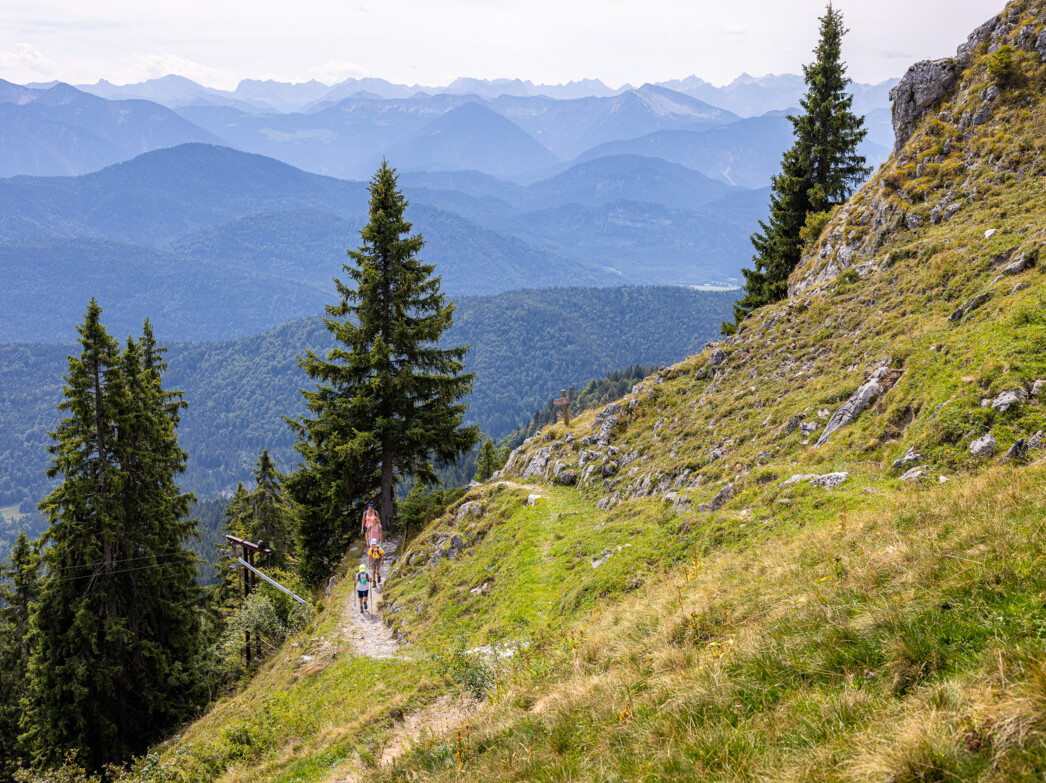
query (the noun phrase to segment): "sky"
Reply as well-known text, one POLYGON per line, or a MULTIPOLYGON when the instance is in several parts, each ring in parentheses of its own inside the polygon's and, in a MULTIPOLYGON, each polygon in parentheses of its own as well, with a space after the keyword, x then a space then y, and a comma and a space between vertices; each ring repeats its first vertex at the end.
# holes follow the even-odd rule
MULTIPOLYGON (((458 77, 528 79, 536 83, 554 84, 595 77, 613 87, 697 76, 720 85, 742 74, 799 73, 815 44, 824 0, 340 0, 180 0, 176 3, 151 3, 140 0, 4 0, 0 5, 0 78, 19 83, 59 80, 82 85, 103 78, 120 85, 175 73, 215 88, 232 89, 243 78, 335 83, 351 76, 384 78, 394 82, 440 86, 458 77)), ((1003 0, 834 0, 851 31, 844 42, 844 56, 855 81, 873 83, 900 76, 916 61, 949 56, 974 28, 1004 8, 1003 0)))

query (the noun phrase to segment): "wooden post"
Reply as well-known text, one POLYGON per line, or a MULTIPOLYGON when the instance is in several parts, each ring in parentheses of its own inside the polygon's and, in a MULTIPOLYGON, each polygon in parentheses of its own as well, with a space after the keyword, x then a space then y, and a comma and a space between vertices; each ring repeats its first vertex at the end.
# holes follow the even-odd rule
MULTIPOLYGON (((243 599, 246 600, 250 593, 251 581, 253 574, 247 569, 241 568, 243 579, 243 599)), ((251 662, 251 635, 249 629, 245 629, 245 657, 246 665, 249 669, 251 662)), ((245 543, 241 548, 242 552, 242 556, 245 561, 250 562, 250 551, 245 543)))
POLYGON ((562 408, 564 417, 564 423, 568 428, 570 425, 569 412, 569 405, 570 401, 566 390, 561 390, 561 397, 552 401, 554 405, 562 408))
MULTIPOLYGON (((266 563, 271 552, 262 541, 257 544, 243 540, 231 535, 225 535, 227 542, 240 548, 242 560, 254 566, 254 556, 256 552, 266 557, 266 563)), ((257 583, 257 578, 253 571, 241 567, 241 587, 244 600, 248 597, 257 583)), ((246 664, 249 668, 252 657, 251 632, 245 628, 245 656, 246 664)), ((256 655, 260 659, 262 651, 259 638, 255 638, 254 647, 256 655)))

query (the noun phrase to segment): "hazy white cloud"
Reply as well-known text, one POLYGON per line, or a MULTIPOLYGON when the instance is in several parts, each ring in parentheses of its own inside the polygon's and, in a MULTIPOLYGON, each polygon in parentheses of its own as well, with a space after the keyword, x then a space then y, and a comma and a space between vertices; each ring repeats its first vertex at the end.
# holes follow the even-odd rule
MULTIPOLYGON (((597 77, 613 86, 697 75, 718 84, 742 74, 797 72, 810 59, 826 0, 604 0, 384 0, 380 3, 317 0, 290 5, 283 0, 183 0, 171 6, 129 0, 97 0, 89 4, 60 0, 5 0, 0 5, 0 77, 15 81, 58 78, 75 83, 107 78, 112 81, 139 81, 167 68, 211 86, 231 87, 241 78, 337 81, 348 76, 366 75, 413 83, 444 84, 461 75, 484 78, 515 77, 544 83, 597 77)), ((835 0, 850 29, 844 53, 854 79, 870 82, 901 75, 910 61, 949 55, 973 28, 1004 7, 1004 0, 835 0)))
POLYGON ((0 51, 0 77, 16 82, 45 81, 52 80, 59 71, 58 63, 46 57, 42 53, 29 43, 22 42, 14 45, 10 51, 0 51))

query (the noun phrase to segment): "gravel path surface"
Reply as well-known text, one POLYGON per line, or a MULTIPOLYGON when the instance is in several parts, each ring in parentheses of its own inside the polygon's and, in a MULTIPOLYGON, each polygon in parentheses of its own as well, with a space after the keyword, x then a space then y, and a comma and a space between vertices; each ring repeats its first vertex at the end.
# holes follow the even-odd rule
MULTIPOLYGON (((371 585, 368 605, 370 610, 367 614, 359 612, 359 603, 354 593, 343 609, 343 627, 345 638, 350 641, 358 655, 382 659, 390 658, 397 654, 401 645, 393 638, 391 630, 381 621, 382 589, 395 562, 400 539, 390 538, 384 541, 385 558, 380 571, 382 584, 376 587, 371 585)), ((367 565, 367 555, 365 549, 360 558, 360 563, 367 565)))

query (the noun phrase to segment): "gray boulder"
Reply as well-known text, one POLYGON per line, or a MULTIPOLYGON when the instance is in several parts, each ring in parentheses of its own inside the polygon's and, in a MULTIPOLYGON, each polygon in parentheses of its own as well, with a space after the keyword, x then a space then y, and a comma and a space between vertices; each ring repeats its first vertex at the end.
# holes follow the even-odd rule
POLYGON ((917 467, 913 467, 901 476, 901 481, 913 483, 922 479, 929 473, 929 466, 924 465, 917 467))
POLYGON ((775 440, 781 439, 788 436, 797 429, 806 417, 806 413, 799 413, 789 419, 789 420, 779 431, 775 437, 775 440))
POLYGON ((1002 461, 1007 462, 1013 461, 1022 462, 1027 459, 1029 450, 1029 445, 1025 438, 1020 438, 1013 444, 1007 452, 1002 461))
POLYGON ((894 469, 903 469, 921 460, 922 459, 922 455, 916 452, 915 447, 910 447, 904 456, 894 461, 893 466, 894 469))
POLYGON ((961 321, 965 317, 974 310, 982 306, 992 298, 991 292, 983 292, 967 302, 955 311, 949 316, 949 320, 955 322, 961 321))
POLYGON ((832 434, 855 421, 868 407, 881 397, 886 390, 884 385, 889 373, 888 368, 882 367, 873 373, 869 380, 856 391, 843 406, 839 408, 829 421, 814 447, 820 447, 826 443, 832 434))
POLYGON ((991 403, 991 409, 1005 413, 1020 403, 1021 398, 1015 391, 1006 391, 999 394, 991 403))
POLYGON ((714 367, 720 366, 726 362, 729 356, 720 348, 716 348, 709 357, 708 364, 714 367))
POLYGON ((1042 448, 1044 436, 1044 432, 1040 430, 1031 437, 1028 442, 1028 449, 1035 450, 1042 448))
POLYGON ((849 474, 845 472, 835 472, 822 475, 816 477, 810 481, 811 485, 828 489, 833 489, 839 486, 849 478, 849 474))
POLYGON ((961 69, 956 61, 950 58, 921 62, 912 66, 901 80, 890 92, 890 98, 893 104, 892 111, 892 119, 895 136, 894 155, 899 154, 924 115, 941 101, 950 91, 958 78, 961 69))
POLYGON ((1022 253, 1016 260, 1009 264, 1001 270, 1001 274, 1006 275, 1017 275, 1033 267, 1034 265, 1034 255, 1027 253, 1022 253))
POLYGON ((839 486, 849 478, 849 474, 845 472, 836 472, 822 475, 812 474, 795 474, 780 485, 782 488, 795 485, 805 481, 814 486, 831 489, 839 486))
POLYGON ((975 456, 986 457, 990 457, 994 455, 997 445, 995 440, 991 433, 987 434, 973 441, 970 446, 970 453, 975 456))
POLYGON ((565 486, 572 486, 576 484, 578 479, 578 474, 574 471, 564 469, 557 473, 554 478, 555 483, 565 486))
POLYGON ((713 511, 720 509, 722 507, 734 497, 734 487, 732 483, 729 483, 720 490, 710 504, 713 511))

